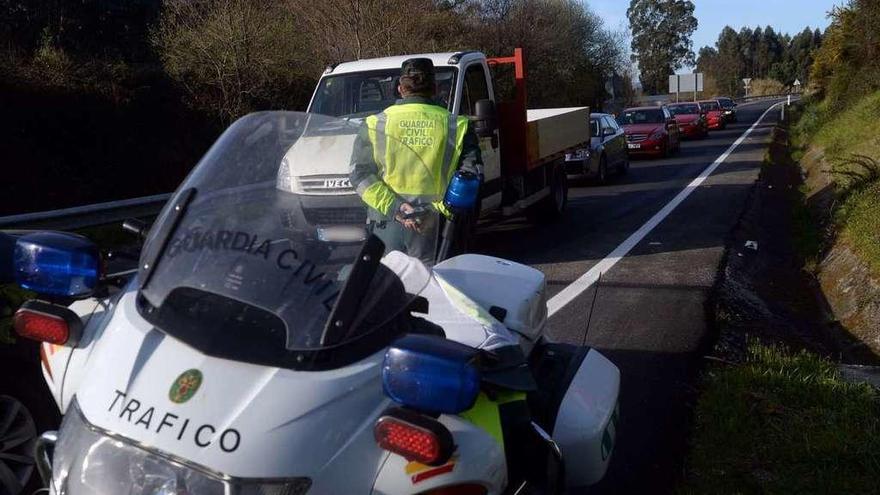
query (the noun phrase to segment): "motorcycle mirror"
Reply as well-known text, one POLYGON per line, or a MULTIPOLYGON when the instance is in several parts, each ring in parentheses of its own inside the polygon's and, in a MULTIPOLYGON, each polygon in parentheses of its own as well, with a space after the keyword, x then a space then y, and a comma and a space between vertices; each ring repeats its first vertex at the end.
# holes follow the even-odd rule
POLYGON ((149 230, 149 226, 147 223, 137 219, 127 219, 123 221, 122 226, 124 230, 137 236, 141 240, 145 239, 147 234, 149 230))
POLYGON ((78 299, 88 297, 96 290, 100 276, 100 258, 97 246, 85 237, 70 233, 43 231, 25 235, 17 239, 14 248, 12 265, 15 280, 21 287, 44 295, 68 297, 78 299))

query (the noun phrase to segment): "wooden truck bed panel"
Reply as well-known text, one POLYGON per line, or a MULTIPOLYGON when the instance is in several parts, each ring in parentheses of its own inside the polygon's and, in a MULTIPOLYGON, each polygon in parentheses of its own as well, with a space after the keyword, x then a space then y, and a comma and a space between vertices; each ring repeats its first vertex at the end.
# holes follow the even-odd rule
POLYGON ((590 137, 589 119, 590 111, 588 107, 572 107, 568 108, 540 109, 527 110, 527 161, 529 169, 551 157, 589 141, 590 137))

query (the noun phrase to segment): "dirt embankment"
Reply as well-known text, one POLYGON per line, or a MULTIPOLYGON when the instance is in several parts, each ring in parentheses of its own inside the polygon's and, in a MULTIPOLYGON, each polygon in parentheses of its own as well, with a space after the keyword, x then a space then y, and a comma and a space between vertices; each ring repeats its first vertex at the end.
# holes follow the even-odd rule
POLYGON ((834 230, 832 216, 836 199, 833 193, 833 179, 829 171, 831 167, 823 151, 814 147, 809 150, 799 162, 804 175, 806 202, 828 246, 815 269, 815 274, 830 310, 842 326, 876 353, 880 355, 880 279, 867 261, 860 257, 844 235, 834 230))
POLYGON ((736 230, 714 298, 714 308, 720 333, 716 353, 725 359, 738 361, 745 356, 748 339, 755 339, 768 344, 781 343, 791 348, 804 349, 845 363, 858 364, 878 364, 877 335, 880 323, 880 289, 868 270, 845 246, 836 244, 815 267, 802 255, 804 243, 819 242, 804 235, 804 230, 829 228, 811 218, 810 209, 830 209, 833 196, 830 182, 824 182, 810 173, 804 174, 798 164, 790 158, 788 132, 777 127, 760 177, 736 230))

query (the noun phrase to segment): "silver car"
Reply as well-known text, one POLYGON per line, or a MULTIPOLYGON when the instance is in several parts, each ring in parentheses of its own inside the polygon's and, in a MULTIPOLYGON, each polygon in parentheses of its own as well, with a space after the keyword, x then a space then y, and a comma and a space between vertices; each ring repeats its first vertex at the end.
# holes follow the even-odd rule
POLYGON ((579 150, 578 152, 566 154, 566 170, 568 177, 573 179, 584 178, 593 178, 600 184, 605 183, 610 173, 615 172, 626 174, 629 168, 629 160, 626 139, 623 128, 620 127, 612 115, 601 113, 591 113, 590 118, 591 137, 589 150, 579 150))

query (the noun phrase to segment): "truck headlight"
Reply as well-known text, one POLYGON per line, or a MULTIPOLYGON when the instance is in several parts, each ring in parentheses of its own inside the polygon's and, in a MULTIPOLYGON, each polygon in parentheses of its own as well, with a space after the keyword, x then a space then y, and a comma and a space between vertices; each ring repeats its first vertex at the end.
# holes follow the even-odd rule
POLYGON ((59 439, 55 448, 52 479, 55 490, 59 495, 94 495, 117 494, 144 495, 176 495, 187 494, 210 495, 301 495, 306 493, 311 485, 311 479, 305 477, 274 480, 253 481, 231 478, 185 462, 170 455, 148 449, 103 431, 87 423, 74 401, 66 414, 59 433, 59 439))
POLYGON ((292 173, 290 165, 286 157, 284 158, 281 163, 276 179, 276 188, 289 193, 302 194, 304 191, 301 183, 298 177, 292 173))

